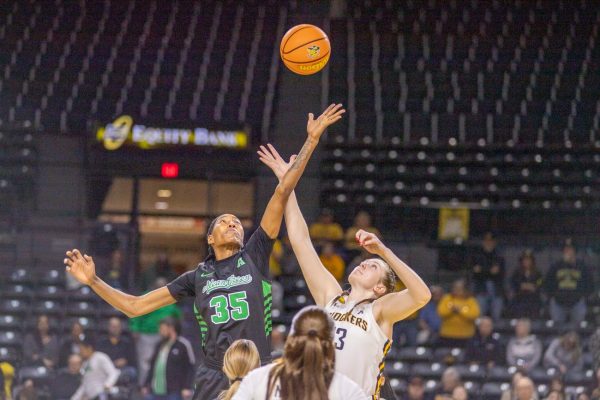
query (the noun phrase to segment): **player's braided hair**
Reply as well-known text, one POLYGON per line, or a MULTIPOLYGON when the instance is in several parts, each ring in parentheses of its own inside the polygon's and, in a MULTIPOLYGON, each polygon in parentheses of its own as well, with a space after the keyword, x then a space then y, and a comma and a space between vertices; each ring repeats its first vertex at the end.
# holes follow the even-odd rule
MULTIPOLYGON (((208 252, 207 256, 204 261, 205 263, 209 261, 214 261, 215 259, 215 255, 213 247, 209 243, 208 248, 208 252)), ((208 228, 207 233, 207 237, 212 234, 213 231, 217 221, 221 216, 218 216, 212 220, 208 228)))
MULTIPOLYGON (((396 276, 394 272, 388 264, 384 261, 378 258, 372 258, 364 261, 373 261, 379 263, 383 268, 385 272, 379 283, 382 283, 385 287, 386 291, 383 295, 394 292, 396 284, 396 276)), ((333 300, 333 304, 337 304, 338 302, 343 303, 345 302, 345 297, 350 294, 350 290, 345 290, 333 300)), ((358 306, 365 303, 371 303, 378 298, 367 298, 369 299, 364 299, 355 304, 349 312, 350 313, 358 306)))

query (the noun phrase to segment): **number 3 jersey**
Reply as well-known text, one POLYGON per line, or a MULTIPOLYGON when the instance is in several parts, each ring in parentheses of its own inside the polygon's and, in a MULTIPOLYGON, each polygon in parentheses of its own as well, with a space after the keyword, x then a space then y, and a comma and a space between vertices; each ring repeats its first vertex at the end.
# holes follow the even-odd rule
POLYGON ((203 355, 209 365, 221 367, 225 352, 233 341, 242 338, 252 340, 258 349, 262 363, 270 362, 271 346, 271 284, 268 277, 269 265, 269 258, 274 241, 259 227, 250 238, 245 246, 236 254, 225 259, 217 261, 213 260, 200 264, 196 269, 183 274, 167 285, 172 296, 178 300, 187 296, 194 297, 194 311, 201 331, 203 355))
POLYGON ((345 296, 338 300, 334 299, 327 304, 325 308, 334 321, 335 325, 335 335, 334 342, 336 350, 336 370, 347 376, 360 385, 363 390, 374 399, 378 399, 380 389, 383 384, 384 359, 391 346, 391 342, 383 332, 377 323, 373 314, 373 303, 362 303, 355 307, 356 302, 349 302, 345 296))

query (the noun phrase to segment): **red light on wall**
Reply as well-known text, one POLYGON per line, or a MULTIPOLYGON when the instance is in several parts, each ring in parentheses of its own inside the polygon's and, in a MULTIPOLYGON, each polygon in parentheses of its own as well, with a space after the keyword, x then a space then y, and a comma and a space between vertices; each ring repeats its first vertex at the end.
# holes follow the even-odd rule
POLYGON ((177 178, 179 173, 179 165, 176 163, 163 163, 161 169, 161 174, 163 178, 177 178))

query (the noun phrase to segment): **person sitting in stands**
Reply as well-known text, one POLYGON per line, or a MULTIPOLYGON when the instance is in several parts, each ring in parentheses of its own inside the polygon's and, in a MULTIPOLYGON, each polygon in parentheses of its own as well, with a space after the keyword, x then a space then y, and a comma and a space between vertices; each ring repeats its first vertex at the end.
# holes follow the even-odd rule
POLYGON ((442 297, 437 309, 442 322, 441 325, 438 343, 443 346, 452 347, 464 347, 475 334, 475 320, 479 317, 480 311, 477 301, 467 290, 465 280, 459 279, 453 283, 451 292, 442 297))

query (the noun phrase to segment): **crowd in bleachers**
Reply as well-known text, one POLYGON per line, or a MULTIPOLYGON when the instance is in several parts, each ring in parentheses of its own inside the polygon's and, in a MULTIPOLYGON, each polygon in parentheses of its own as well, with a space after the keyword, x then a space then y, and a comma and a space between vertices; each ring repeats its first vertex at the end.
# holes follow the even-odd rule
MULTIPOLYGON (((593 289, 594 276, 589 268, 578 260, 574 243, 564 242, 562 257, 551 266, 537 267, 533 251, 524 251, 515 267, 506 265, 493 234, 487 233, 472 260, 450 285, 424 277, 431 285, 432 299, 424 308, 395 326, 393 348, 385 367, 387 378, 401 399, 571 399, 600 398, 600 329, 595 331, 586 302, 593 289)), ((17 268, 3 283, 1 310, 0 358, 6 398, 25 399, 43 398, 60 399, 76 398, 85 390, 111 392, 111 398, 132 398, 133 393, 151 395, 191 389, 194 358, 190 343, 181 336, 181 320, 188 318, 176 304, 127 322, 86 287, 70 288, 59 270, 47 270, 42 274, 17 268), (165 377, 163 345, 177 342, 185 359, 175 361, 186 377, 175 381, 165 377)), ((284 236, 275 243, 270 266, 274 277, 273 298, 273 351, 281 356, 292 315, 301 308, 312 303, 288 240, 284 236)), ((368 257, 354 242, 354 233, 360 228, 380 234, 365 211, 358 213, 352 226, 344 230, 329 210, 324 210, 309 230, 324 265, 343 284, 352 268, 368 257)), ((176 275, 162 254, 155 264, 144 269, 137 281, 142 292, 161 286, 176 275)), ((118 250, 111 255, 102 275, 116 286, 121 284, 118 250)))

